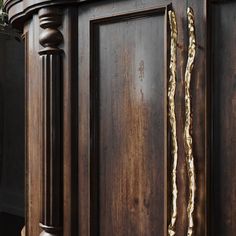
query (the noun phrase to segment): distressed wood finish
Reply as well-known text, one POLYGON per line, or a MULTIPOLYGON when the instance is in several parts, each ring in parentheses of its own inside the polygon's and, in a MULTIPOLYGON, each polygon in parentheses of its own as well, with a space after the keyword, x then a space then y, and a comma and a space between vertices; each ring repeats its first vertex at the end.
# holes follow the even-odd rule
MULTIPOLYGON (((183 135, 184 129, 184 75, 187 58, 188 37, 186 8, 191 6, 195 14, 196 40, 196 58, 191 85, 193 124, 193 154, 195 158, 196 178, 196 192, 194 216, 194 236, 222 235, 227 236, 235 233, 234 208, 224 202, 224 195, 234 207, 234 189, 235 183, 233 175, 235 149, 233 143, 234 116, 229 113, 233 111, 234 91, 233 81, 234 69, 228 60, 234 60, 233 40, 223 41, 234 37, 234 31, 227 28, 234 24, 234 4, 223 1, 191 0, 187 1, 143 0, 94 1, 64 0, 7 0, 5 5, 13 25, 24 29, 26 36, 26 56, 27 68, 26 91, 27 191, 27 236, 37 236, 41 233, 39 226, 41 211, 48 212, 43 197, 45 182, 40 173, 44 167, 42 158, 45 147, 44 127, 54 127, 59 133, 55 141, 55 147, 60 145, 60 150, 51 167, 61 171, 56 174, 55 186, 60 196, 55 202, 58 208, 52 217, 54 226, 62 227, 61 234, 66 236, 125 235, 137 236, 166 235, 170 219, 171 187, 171 147, 170 132, 167 117, 167 86, 169 55, 169 31, 166 11, 171 8, 175 11, 178 25, 176 94, 175 99, 178 147, 177 183, 178 189, 176 235, 187 235, 187 219, 188 183, 183 135), (56 84, 54 92, 61 86, 56 99, 51 101, 60 119, 45 126, 44 119, 49 113, 44 109, 50 102, 46 95, 41 73, 43 60, 45 72, 53 70, 61 79, 61 84, 56 84), (45 27, 41 28, 43 9, 53 7, 45 27), (45 55, 37 56, 38 52, 49 46, 57 49, 55 55, 50 48, 45 55), (51 45, 44 42, 42 48, 39 43, 39 35, 45 34, 51 45), (61 10, 61 24, 54 24, 58 18, 54 6, 61 10), (224 21, 220 9, 228 9, 229 17, 224 21), (58 30, 62 32, 64 40, 50 35, 58 34, 58 30), (226 52, 230 55, 226 62, 222 61, 226 52), (217 48, 221 49, 213 54, 217 48), (222 166, 223 157, 225 161, 222 166)), ((52 226, 43 216, 44 224, 52 226)), ((54 199, 53 194, 49 194, 46 199, 54 199)), ((47 72, 46 77, 53 79, 47 72)))
POLYGON ((166 52, 166 26, 167 8, 159 8, 149 11, 138 11, 133 14, 126 14, 99 20, 93 19, 90 24, 91 49, 93 53, 90 58, 90 94, 89 101, 91 105, 90 120, 90 137, 92 141, 90 145, 90 188, 91 206, 90 211, 91 235, 97 234, 106 236, 111 235, 165 235, 167 222, 165 218, 166 212, 166 168, 167 152, 166 148, 167 124, 167 98, 166 89, 167 80, 166 73, 167 69, 166 52))

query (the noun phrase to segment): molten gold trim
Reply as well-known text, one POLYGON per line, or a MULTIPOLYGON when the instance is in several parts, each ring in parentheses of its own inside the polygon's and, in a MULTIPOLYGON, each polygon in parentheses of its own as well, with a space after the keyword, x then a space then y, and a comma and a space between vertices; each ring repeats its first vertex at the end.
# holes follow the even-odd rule
POLYGON ((170 62, 169 69, 170 73, 168 90, 169 112, 169 120, 171 131, 171 138, 172 148, 171 152, 173 160, 172 165, 171 183, 172 187, 172 192, 171 219, 168 228, 168 236, 172 236, 175 235, 175 227, 177 215, 177 196, 178 192, 177 185, 176 175, 178 156, 178 148, 176 130, 176 122, 175 107, 175 103, 176 79, 176 68, 177 46, 177 34, 178 36, 176 18, 175 12, 171 10, 168 12, 169 16, 169 20, 171 32, 171 41, 170 62))
POLYGON ((185 75, 185 126, 184 130, 185 148, 187 168, 188 173, 189 185, 189 197, 187 210, 188 222, 188 226, 187 235, 192 236, 193 232, 194 224, 193 215, 195 204, 195 196, 196 186, 195 173, 194 160, 192 146, 192 140, 191 129, 192 125, 191 110, 191 102, 190 87, 192 71, 193 70, 196 51, 196 40, 195 33, 194 18, 194 14, 192 8, 188 7, 187 10, 188 26, 189 42, 188 53, 188 57, 185 75))

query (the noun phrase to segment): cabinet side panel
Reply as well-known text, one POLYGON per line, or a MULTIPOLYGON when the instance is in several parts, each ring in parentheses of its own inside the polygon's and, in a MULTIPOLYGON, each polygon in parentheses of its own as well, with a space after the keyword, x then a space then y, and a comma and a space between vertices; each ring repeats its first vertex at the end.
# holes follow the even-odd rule
POLYGON ((26 127, 26 164, 27 162, 26 171, 26 196, 27 202, 26 209, 27 217, 26 221, 27 227, 27 236, 38 236, 40 232, 39 226, 40 218, 41 196, 41 182, 42 184, 41 172, 42 164, 41 166, 42 146, 42 85, 40 77, 40 65, 38 53, 39 45, 38 34, 39 26, 38 17, 34 16, 32 20, 29 23, 27 28, 28 32, 27 31, 26 49, 27 47, 26 56, 26 127))

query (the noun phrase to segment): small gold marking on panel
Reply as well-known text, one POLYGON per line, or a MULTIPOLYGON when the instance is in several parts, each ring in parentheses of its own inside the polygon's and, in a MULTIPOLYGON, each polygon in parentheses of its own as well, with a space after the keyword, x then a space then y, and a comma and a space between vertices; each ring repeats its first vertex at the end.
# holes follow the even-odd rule
POLYGON ((171 33, 171 43, 169 71, 170 72, 168 90, 168 98, 169 104, 168 109, 169 115, 169 119, 171 134, 171 154, 173 159, 172 161, 171 182, 172 192, 171 213, 171 217, 170 222, 168 228, 168 236, 172 236, 175 235, 175 227, 177 216, 177 196, 178 192, 177 185, 177 180, 176 176, 178 157, 178 150, 177 135, 176 126, 175 103, 176 80, 176 72, 177 50, 177 34, 178 36, 177 30, 176 15, 171 9, 168 13, 169 17, 169 21, 171 33))
POLYGON ((188 27, 189 40, 188 53, 188 57, 186 69, 185 74, 185 126, 184 130, 185 150, 187 169, 188 173, 189 189, 189 196, 187 210, 188 223, 187 236, 193 236, 194 222, 193 216, 195 204, 196 180, 195 172, 194 159, 192 147, 192 141, 191 126, 192 128, 191 99, 190 88, 193 66, 194 68, 194 63, 196 51, 196 40, 195 33, 194 18, 194 14, 192 8, 188 7, 187 9, 188 27))

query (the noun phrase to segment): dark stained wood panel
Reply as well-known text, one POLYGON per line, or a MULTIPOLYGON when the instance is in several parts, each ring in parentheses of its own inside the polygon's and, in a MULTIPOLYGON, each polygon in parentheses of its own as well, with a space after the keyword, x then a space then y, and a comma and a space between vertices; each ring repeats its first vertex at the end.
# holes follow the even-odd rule
POLYGON ((78 36, 77 32, 78 20, 78 10, 73 7, 68 7, 64 12, 62 32, 65 39, 62 48, 64 52, 63 57, 63 121, 63 167, 63 190, 64 194, 63 209, 64 220, 63 225, 63 235, 73 236, 74 235, 78 235, 78 225, 77 221, 78 215, 78 206, 77 208, 78 200, 78 152, 77 148, 78 144, 77 118, 78 102, 78 62, 77 58, 78 50, 78 36))
POLYGON ((166 100, 166 70, 165 35, 166 31, 165 20, 165 11, 159 13, 155 11, 132 15, 127 15, 91 22, 92 55, 91 62, 91 108, 91 155, 90 159, 91 169, 91 203, 92 235, 99 235, 106 236, 110 235, 145 236, 164 235, 166 225, 165 208, 166 184, 165 180, 166 166, 166 132, 167 124, 166 109, 167 105, 166 100))
POLYGON ((40 78, 40 62, 38 54, 39 46, 39 24, 38 17, 35 15, 31 21, 26 25, 25 30, 26 37, 25 38, 27 44, 26 51, 26 71, 25 88, 26 110, 25 118, 26 126, 25 134, 26 136, 26 200, 26 209, 27 235, 35 236, 40 234, 39 224, 41 215, 41 192, 42 174, 41 176, 42 161, 41 157, 42 153, 42 97, 42 82, 40 78))
POLYGON ((235 160, 236 152, 236 68, 236 50, 235 52, 236 34, 235 28, 236 22, 236 4, 232 2, 233 3, 220 4, 213 7, 213 27, 212 36, 213 42, 212 46, 214 91, 213 92, 213 120, 214 124, 213 131, 213 172, 212 217, 212 221, 213 235, 220 236, 224 235, 225 236, 235 235, 236 229, 236 174, 236 158, 235 160))

